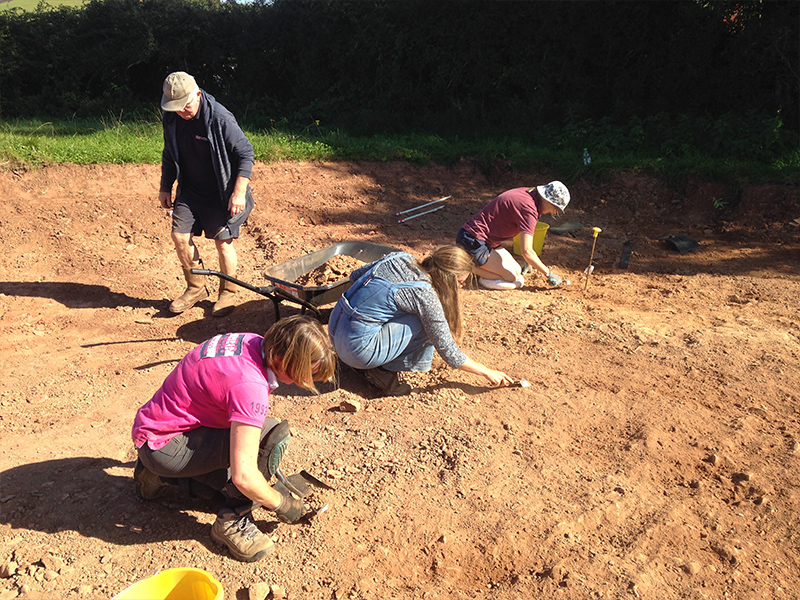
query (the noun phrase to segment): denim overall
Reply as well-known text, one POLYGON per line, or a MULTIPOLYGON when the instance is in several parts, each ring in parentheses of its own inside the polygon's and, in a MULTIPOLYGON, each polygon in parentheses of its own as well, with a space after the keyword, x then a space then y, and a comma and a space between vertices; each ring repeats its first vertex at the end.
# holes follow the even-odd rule
POLYGON ((381 366, 390 371, 428 371, 431 367, 434 348, 428 338, 419 316, 405 312, 398 307, 394 298, 395 291, 404 287, 431 288, 431 284, 425 281, 392 283, 373 274, 377 266, 386 260, 391 260, 395 255, 379 261, 350 287, 338 301, 329 318, 329 337, 340 359, 351 367, 359 369, 369 369, 381 366))

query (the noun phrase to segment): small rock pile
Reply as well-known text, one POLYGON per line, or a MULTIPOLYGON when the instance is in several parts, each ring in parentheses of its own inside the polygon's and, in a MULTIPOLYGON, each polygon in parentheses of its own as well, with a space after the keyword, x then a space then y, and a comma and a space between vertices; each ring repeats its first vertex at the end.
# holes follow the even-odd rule
POLYGON ((355 258, 344 255, 336 255, 318 267, 307 273, 300 276, 295 282, 300 285, 305 287, 310 286, 322 286, 337 282, 348 277, 352 271, 366 263, 355 258))

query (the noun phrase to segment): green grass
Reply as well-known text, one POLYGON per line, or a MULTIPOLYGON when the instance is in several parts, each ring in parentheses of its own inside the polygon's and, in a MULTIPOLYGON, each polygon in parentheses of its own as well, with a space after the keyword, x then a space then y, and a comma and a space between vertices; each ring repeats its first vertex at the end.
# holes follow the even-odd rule
POLYGON ((0 122, 0 162, 13 165, 34 166, 56 163, 91 164, 113 163, 118 164, 133 163, 137 164, 159 162, 163 142, 160 123, 134 122, 123 122, 112 118, 98 121, 32 121, 0 122))
MULTIPOLYGON (((626 137, 626 131, 610 130, 602 133, 576 135, 568 128, 543 133, 530 141, 506 137, 465 139, 457 136, 445 137, 427 134, 352 136, 340 130, 295 132, 279 129, 244 129, 254 146, 257 161, 405 160, 417 164, 435 163, 451 165, 463 158, 476 162, 488 171, 499 160, 515 169, 548 172, 569 183, 581 178, 600 181, 616 170, 645 172, 666 180, 695 177, 742 185, 758 182, 800 183, 800 154, 796 148, 783 151, 760 152, 759 156, 713 155, 684 144, 676 151, 669 140, 658 143, 621 144, 615 141, 626 137), (595 142, 590 148, 593 164, 584 167, 581 156, 587 137, 595 142)), ((163 140, 159 115, 154 113, 151 119, 122 118, 114 116, 92 120, 43 121, 39 120, 0 121, 0 166, 33 167, 56 163, 91 164, 136 164, 160 162, 163 140)))

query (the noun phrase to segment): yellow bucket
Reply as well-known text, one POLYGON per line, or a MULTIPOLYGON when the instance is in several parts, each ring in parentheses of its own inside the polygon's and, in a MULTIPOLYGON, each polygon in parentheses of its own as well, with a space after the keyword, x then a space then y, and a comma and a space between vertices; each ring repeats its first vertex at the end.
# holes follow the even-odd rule
MULTIPOLYGON (((549 225, 539 220, 536 225, 532 243, 535 253, 540 256, 542 251, 544 242, 549 225)), ((516 255, 521 255, 521 239, 519 234, 513 238, 513 250, 516 255)))
POLYGON ((223 589, 220 583, 210 574, 202 569, 190 568, 173 568, 161 571, 156 574, 135 583, 112 598, 112 600, 223 600, 223 589))

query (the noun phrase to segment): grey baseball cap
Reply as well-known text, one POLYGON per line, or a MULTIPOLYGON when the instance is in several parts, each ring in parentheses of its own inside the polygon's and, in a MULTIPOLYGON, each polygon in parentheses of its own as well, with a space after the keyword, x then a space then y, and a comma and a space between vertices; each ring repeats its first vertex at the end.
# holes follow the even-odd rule
POLYGON ((570 194, 566 186, 561 181, 553 181, 545 185, 536 187, 537 191, 542 198, 563 212, 570 201, 570 194))
POLYGON ((198 87, 194 77, 183 71, 178 71, 168 75, 163 84, 162 88, 162 92, 161 106, 163 110, 174 112, 183 109, 188 101, 191 94, 196 91, 198 87))

